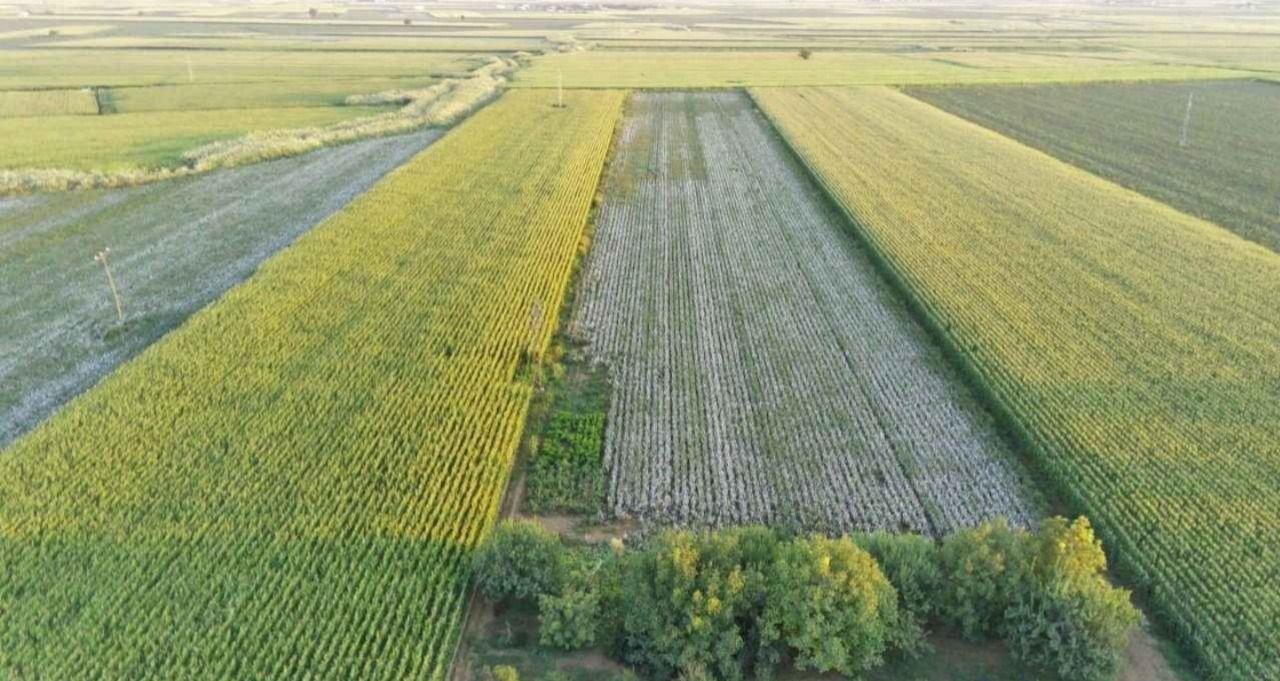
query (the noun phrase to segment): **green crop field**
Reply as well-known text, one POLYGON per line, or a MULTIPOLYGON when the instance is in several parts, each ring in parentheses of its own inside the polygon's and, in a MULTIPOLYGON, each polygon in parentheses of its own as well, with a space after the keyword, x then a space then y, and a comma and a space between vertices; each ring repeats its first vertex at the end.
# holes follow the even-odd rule
POLYGON ((1280 85, 1255 81, 1187 82, 1183 83, 1014 87, 928 88, 911 89, 908 93, 1113 181, 1221 225, 1251 240, 1280 251, 1280 163, 1280 89, 1280 85))
POLYGON ((1009 418, 1068 498, 1099 525, 1128 573, 1220 679, 1264 679, 1280 674, 1280 588, 1280 554, 1271 539, 1280 536, 1280 394, 1280 314, 1273 302, 1280 293, 1280 255, 890 89, 756 90, 756 99, 848 211, 872 249, 1009 418))
POLYGON ((0 545, 5 577, 0 583, 0 675, 62 678, 329 677, 444 679, 462 609, 467 554, 494 521, 531 391, 518 372, 525 349, 546 346, 551 326, 530 327, 530 308, 556 309, 562 296, 622 99, 618 93, 570 94, 570 108, 552 109, 544 96, 514 95, 479 114, 261 268, 258 273, 4 452, 0 460, 0 545))
POLYGON ((428 87, 436 80, 429 77, 415 78, 391 78, 299 79, 282 83, 276 82, 185 84, 111 88, 108 93, 116 112, 122 113, 300 107, 332 107, 342 105, 346 97, 397 89, 414 90, 428 87))
POLYGON ((0 169, 53 168, 83 170, 113 170, 178 166, 184 153, 203 144, 265 129, 318 126, 375 114, 387 109, 380 107, 330 107, 320 108, 288 107, 261 109, 235 109, 223 111, 170 111, 98 116, 54 116, 41 118, 38 125, 26 118, 0 119, 0 169))
POLYGON ((391 107, 342 107, 346 96, 396 89, 421 89, 435 81, 431 74, 463 73, 478 61, 467 56, 350 54, 335 64, 323 54, 178 51, 0 50, 6 68, 0 70, 0 88, 17 88, 0 92, 0 170, 50 169, 111 172, 179 166, 184 153, 211 142, 267 130, 322 126, 390 111, 391 107), (78 87, 87 85, 110 86, 97 93, 84 89, 28 90, 23 88, 78 87), (112 62, 111 74, 105 77, 100 67, 104 56, 112 62), (41 117, 37 125, 28 119, 41 117))

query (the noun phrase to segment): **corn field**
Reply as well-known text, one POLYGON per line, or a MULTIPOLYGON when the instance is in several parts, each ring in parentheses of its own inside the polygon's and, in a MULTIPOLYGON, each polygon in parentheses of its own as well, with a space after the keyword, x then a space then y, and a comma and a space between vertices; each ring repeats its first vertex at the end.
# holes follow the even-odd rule
POLYGON ((943 335, 1071 503, 1094 522, 1128 574, 1156 610, 1197 653, 1212 679, 1261 681, 1280 678, 1280 310, 1280 255, 897 92, 885 89, 831 90, 759 90, 753 96, 854 218, 875 254, 943 335))
POLYGON ((260 268, 258 272, 72 403, 0 455, 0 677, 66 679, 279 678, 443 679, 458 634, 469 550, 489 531, 498 511, 533 388, 517 377, 530 347, 544 348, 553 329, 530 330, 530 308, 559 309, 621 104, 620 93, 567 95, 569 107, 557 110, 545 94, 514 93, 476 115, 260 268))
POLYGON ((610 474, 609 503, 614 513, 665 522, 704 524, 779 522, 837 530, 907 529, 938 535, 1000 515, 1025 524, 1032 516, 1008 447, 920 329, 900 307, 834 213, 743 94, 637 94, 633 96, 610 170, 575 313, 575 325, 586 332, 594 359, 607 365, 612 387, 604 456, 610 474))

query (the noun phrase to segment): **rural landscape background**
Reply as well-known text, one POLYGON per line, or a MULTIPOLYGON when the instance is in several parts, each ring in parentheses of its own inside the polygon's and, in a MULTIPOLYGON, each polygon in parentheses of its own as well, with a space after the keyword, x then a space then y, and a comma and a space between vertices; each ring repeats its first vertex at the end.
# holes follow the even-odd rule
POLYGON ((1280 681, 1280 3, 1267 0, 1060 1, 424 1, 0 0, 0 680, 70 679, 801 680, 1280 681))

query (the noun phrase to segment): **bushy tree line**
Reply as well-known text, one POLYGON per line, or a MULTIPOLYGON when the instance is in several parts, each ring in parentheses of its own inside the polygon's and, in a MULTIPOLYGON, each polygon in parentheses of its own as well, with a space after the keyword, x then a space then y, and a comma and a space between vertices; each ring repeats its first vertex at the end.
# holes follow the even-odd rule
POLYGON ((1137 615, 1127 592, 1107 583, 1105 556, 1087 520, 1053 518, 1031 533, 997 521, 953 534, 939 543, 919 536, 880 533, 832 538, 817 535, 792 537, 758 526, 708 532, 666 531, 634 547, 570 547, 538 524, 504 522, 476 555, 475 578, 482 595, 495 602, 537 604, 542 646, 571 649, 600 645, 618 659, 656 679, 739 681, 746 678, 769 679, 779 664, 788 659, 799 668, 855 677, 883 663, 887 654, 917 654, 925 647, 924 628, 931 623, 945 623, 971 639, 1002 638, 1016 658, 1054 671, 1067 681, 1096 681, 1113 677, 1137 615))

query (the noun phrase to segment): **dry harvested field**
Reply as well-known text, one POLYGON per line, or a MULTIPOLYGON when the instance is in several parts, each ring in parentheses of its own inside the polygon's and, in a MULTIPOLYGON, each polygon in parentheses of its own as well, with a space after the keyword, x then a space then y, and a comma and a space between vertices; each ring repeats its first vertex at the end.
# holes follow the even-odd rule
POLYGON ((938 535, 1000 515, 1024 524, 1032 517, 1009 447, 878 275, 843 224, 743 93, 689 94, 633 94, 609 174, 574 319, 587 334, 595 360, 607 364, 613 388, 604 455, 610 475, 609 503, 614 513, 682 523, 782 523, 841 530, 902 529, 938 535))

